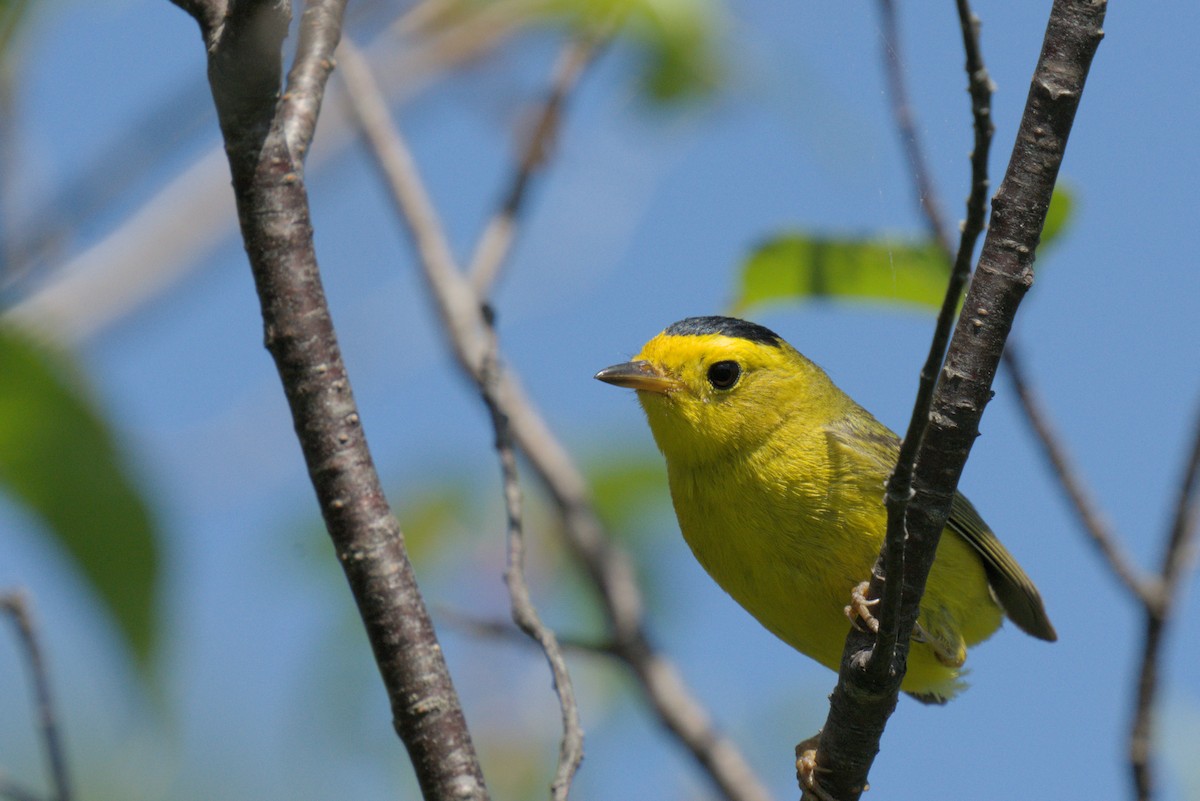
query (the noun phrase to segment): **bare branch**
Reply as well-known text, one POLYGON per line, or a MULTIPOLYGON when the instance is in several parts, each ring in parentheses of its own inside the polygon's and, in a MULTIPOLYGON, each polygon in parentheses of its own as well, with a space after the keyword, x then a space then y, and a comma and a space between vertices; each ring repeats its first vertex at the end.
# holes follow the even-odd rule
MULTIPOLYGON (((13 621, 21 649, 28 665, 35 703, 38 725, 54 791, 53 801, 70 801, 73 796, 49 675, 28 600, 23 592, 11 591, 0 596, 0 609, 13 621)), ((10 782, 5 782, 2 794, 11 798, 32 797, 10 782)))
POLYGON ((936 239, 949 255, 951 237, 943 215, 914 120, 908 93, 893 0, 878 0, 885 69, 894 118, 910 167, 909 175, 915 180, 916 200, 936 239))
MULTIPOLYGON (((563 516, 569 546, 598 591, 613 639, 613 651, 632 670, 663 724, 686 746, 723 794, 732 801, 767 801, 769 796, 732 743, 714 729, 702 707, 688 693, 676 671, 650 644, 641 619, 641 600, 627 556, 611 543, 591 504, 582 475, 508 370, 498 371, 496 392, 509 419, 515 441, 527 457, 563 516)), ((427 281, 460 366, 475 381, 487 355, 486 315, 482 301, 457 265, 407 146, 393 125, 370 71, 344 46, 341 72, 365 135, 389 187, 399 215, 411 233, 427 281)))
POLYGON ((209 77, 232 173, 242 232, 262 307, 266 346, 276 363, 322 514, 360 611, 391 703, 396 730, 406 745, 425 799, 486 801, 487 793, 467 727, 429 616, 419 592, 399 527, 386 501, 368 449, 322 287, 314 247, 303 168, 341 25, 346 0, 309 0, 300 22, 300 41, 286 91, 278 103, 282 43, 290 13, 290 2, 234 3, 223 28, 208 37, 209 77))
POLYGON ((1017 307, 1033 280, 1031 265, 1091 61, 1101 38, 1105 3, 1082 0, 1055 0, 1014 148, 1003 182, 993 202, 992 222, 945 361, 933 400, 929 426, 919 447, 913 479, 914 494, 906 513, 907 537, 895 659, 884 675, 862 669, 871 654, 872 637, 852 630, 817 753, 817 766, 823 787, 831 796, 846 801, 860 797, 904 674, 909 634, 919 612, 919 603, 960 474, 972 445, 1017 307))
POLYGON ((498 345, 489 314, 488 319, 488 348, 484 363, 477 380, 479 388, 491 415, 496 438, 495 444, 501 463, 508 532, 508 561, 505 578, 511 601, 513 622, 530 638, 539 644, 551 669, 555 689, 560 704, 563 732, 556 775, 551 787, 551 797, 557 801, 566 801, 574 775, 583 757, 583 735, 575 693, 562 651, 553 631, 543 624, 532 601, 525 573, 524 557, 525 553, 521 497, 516 458, 509 421, 498 395, 499 384, 498 345))
MULTIPOLYGON (((484 637, 509 640, 522 645, 537 646, 525 633, 515 626, 512 620, 486 619, 448 608, 438 608, 435 614, 450 625, 457 627, 469 634, 484 637)), ((603 656, 612 660, 616 655, 611 641, 599 641, 565 635, 556 635, 559 644, 564 651, 573 651, 584 655, 603 656)))
POLYGON ((1200 414, 1194 424, 1193 443, 1180 485, 1175 509, 1162 556, 1159 590, 1145 606, 1145 632, 1135 697, 1135 704, 1129 742, 1129 757, 1135 797, 1139 801, 1149 801, 1154 797, 1155 783, 1150 761, 1152 746, 1161 647, 1167 625, 1173 611, 1176 595, 1189 562, 1194 558, 1195 541, 1200 504, 1196 497, 1200 489, 1200 414))

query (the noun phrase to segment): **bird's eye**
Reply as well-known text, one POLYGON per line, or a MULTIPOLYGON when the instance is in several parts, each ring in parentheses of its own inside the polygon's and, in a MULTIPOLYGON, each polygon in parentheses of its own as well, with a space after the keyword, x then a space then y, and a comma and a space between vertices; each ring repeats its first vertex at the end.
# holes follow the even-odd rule
POLYGON ((740 365, 735 361, 726 360, 715 363, 708 368, 707 376, 710 383, 713 387, 719 390, 729 389, 738 381, 742 371, 740 365))

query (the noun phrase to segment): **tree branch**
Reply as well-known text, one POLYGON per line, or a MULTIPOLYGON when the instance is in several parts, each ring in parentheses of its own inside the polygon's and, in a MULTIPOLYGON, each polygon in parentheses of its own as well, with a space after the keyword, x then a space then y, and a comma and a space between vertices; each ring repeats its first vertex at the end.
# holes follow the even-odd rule
POLYGON ((968 456, 1017 307, 1033 280, 1031 265, 1091 60, 1101 38, 1105 3, 1085 0, 1055 0, 1014 148, 1005 177, 994 200, 991 225, 934 394, 929 426, 917 454, 912 497, 906 514, 907 532, 895 654, 885 675, 863 669, 872 657, 872 638, 852 629, 816 756, 824 790, 837 799, 856 799, 861 795, 887 719, 894 707, 905 668, 909 635, 919 612, 919 603, 961 471, 968 456))
MULTIPOLYGON (((71 801, 73 795, 48 672, 27 598, 21 591, 10 591, 0 596, 0 609, 13 621, 21 648, 25 656, 29 668, 39 729, 54 791, 51 801, 71 801)), ((10 782, 4 781, 0 794, 13 799, 36 798, 10 782)))
POLYGON ((483 365, 477 378, 478 386, 491 415, 496 439, 495 445, 501 464, 508 533, 508 562, 504 577, 511 600, 512 621, 531 639, 539 644, 550 667, 555 690, 560 704, 563 731, 556 774, 551 786, 551 796, 554 801, 566 801, 574 775, 583 757, 583 734, 573 684, 561 649, 555 633, 542 622, 532 600, 525 573, 525 547, 521 493, 517 468, 517 459, 509 420, 499 395, 498 345, 490 314, 485 314, 487 321, 488 346, 483 365))
POLYGON ((1155 580, 1142 572, 1123 549, 1118 538, 1092 498, 1050 422, 1027 379, 1020 351, 1010 344, 1004 352, 1003 361, 1024 415, 1071 506, 1075 511, 1080 524, 1119 581, 1142 606, 1153 604, 1157 596, 1155 580))
MULTIPOLYGON (((567 452, 556 439, 510 372, 498 370, 496 392, 511 424, 514 439, 545 486, 562 515, 568 545, 597 590, 612 636, 612 651, 632 671, 662 723, 686 747, 726 798, 732 801, 768 801, 769 796, 735 746, 714 728, 702 706, 690 696, 675 669, 652 647, 641 617, 641 598, 627 556, 611 542, 591 504, 585 480, 567 452)), ((404 140, 392 123, 370 71, 357 68, 351 51, 344 49, 342 75, 367 140, 385 178, 400 217, 411 233, 420 263, 460 367, 476 382, 487 351, 485 308, 474 288, 458 267, 404 140)))
POLYGON ((405 743, 425 798, 484 801, 488 795, 462 712, 404 546, 403 537, 387 503, 366 442, 320 280, 302 171, 341 26, 346 0, 309 0, 302 17, 297 55, 284 96, 278 98, 282 46, 290 16, 290 2, 233 2, 222 26, 201 25, 209 55, 209 79, 232 172, 241 228, 263 313, 266 346, 275 361, 322 514, 363 619, 391 703, 396 730, 405 743))
POLYGON ((1171 526, 1167 534, 1157 589, 1145 606, 1145 632, 1135 696, 1135 705, 1129 743, 1129 757, 1135 797, 1139 801, 1149 801, 1154 795, 1154 781, 1150 762, 1155 716, 1154 706, 1158 685, 1158 666, 1165 629, 1173 612, 1176 596, 1189 562, 1194 558, 1197 519, 1200 514, 1200 501, 1196 498, 1200 485, 1200 414, 1194 424, 1193 444, 1183 473, 1171 526))
POLYGON ((978 21, 965 0, 958 0, 972 110, 975 145, 971 155, 972 179, 966 214, 956 255, 951 249, 948 232, 933 188, 909 103, 892 0, 881 0, 886 63, 895 117, 912 166, 911 172, 920 205, 952 269, 926 360, 919 375, 918 390, 896 465, 886 485, 885 504, 888 514, 884 546, 867 597, 883 599, 878 615, 879 627, 867 669, 879 672, 888 670, 894 659, 899 637, 899 622, 894 616, 899 608, 900 582, 885 583, 885 577, 905 574, 906 511, 912 496, 912 482, 917 453, 929 422, 929 415, 937 374, 942 364, 962 293, 970 276, 971 260, 976 242, 983 229, 988 185, 987 164, 994 127, 990 117, 991 84, 981 58, 978 40, 978 21))

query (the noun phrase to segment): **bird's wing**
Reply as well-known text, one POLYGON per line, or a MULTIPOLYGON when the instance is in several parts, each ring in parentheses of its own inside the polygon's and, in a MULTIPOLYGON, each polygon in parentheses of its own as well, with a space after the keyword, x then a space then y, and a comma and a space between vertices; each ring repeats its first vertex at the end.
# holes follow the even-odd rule
POLYGON ((1046 613, 1038 590, 1019 565, 986 524, 968 499, 957 491, 952 504, 948 527, 972 546, 981 556, 993 591, 1010 619, 1026 633, 1047 641, 1056 641, 1057 635, 1046 613))
MULTIPOLYGON (((964 495, 956 491, 947 527, 973 547, 980 555, 994 594, 1009 618, 1025 632, 1041 639, 1055 642, 1057 635, 1047 616, 1038 590, 964 495)), ((840 458, 852 460, 864 477, 878 482, 882 493, 882 484, 894 468, 899 448, 899 439, 887 428, 869 416, 857 418, 847 416, 833 422, 825 429, 832 449, 840 458)))

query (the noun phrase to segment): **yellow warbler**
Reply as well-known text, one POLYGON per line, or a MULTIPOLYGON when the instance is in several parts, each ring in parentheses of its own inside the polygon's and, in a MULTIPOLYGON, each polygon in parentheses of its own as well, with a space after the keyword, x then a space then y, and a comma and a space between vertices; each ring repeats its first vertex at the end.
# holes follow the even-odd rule
MULTIPOLYGON (((634 360, 599 371, 596 379, 636 390, 656 442, 666 460, 671 493, 680 528, 697 559, 718 584, 777 637, 826 666, 837 671, 850 622, 845 611, 853 588, 867 577, 880 549, 885 529, 884 485, 897 459, 898 437, 837 387, 821 369, 764 326, 728 317, 694 317, 677 322, 649 341, 634 360)), ((990 637, 1006 615, 1031 636, 1051 641, 1057 638, 1035 586, 962 494, 956 494, 922 601, 902 689, 923 702, 942 703, 964 687, 960 678, 968 647, 990 637)))

